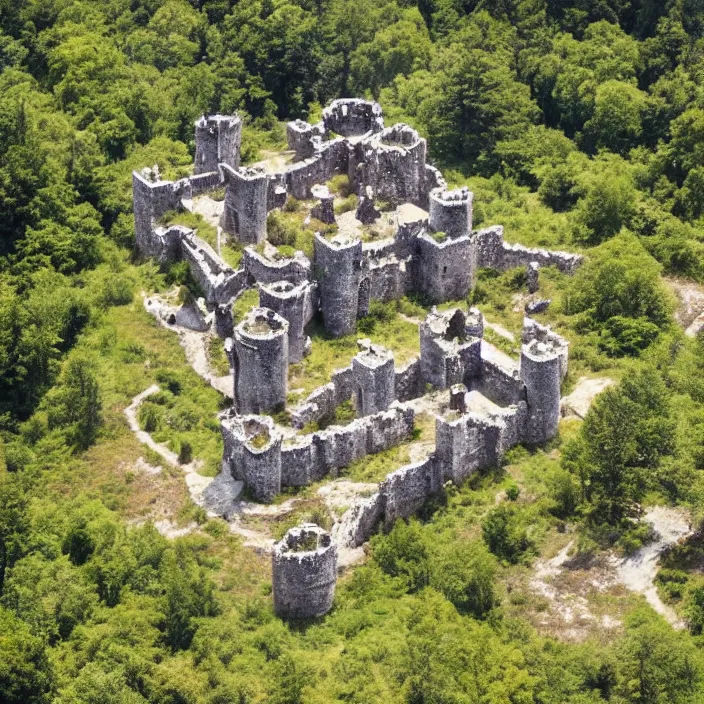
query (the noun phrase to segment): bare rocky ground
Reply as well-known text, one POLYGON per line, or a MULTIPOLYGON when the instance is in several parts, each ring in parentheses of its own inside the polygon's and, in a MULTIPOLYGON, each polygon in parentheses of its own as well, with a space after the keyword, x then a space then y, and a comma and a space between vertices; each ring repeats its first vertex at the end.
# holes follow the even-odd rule
POLYGON ((192 212, 199 214, 209 223, 215 227, 219 227, 220 219, 224 210, 224 200, 215 200, 207 194, 203 194, 193 199, 192 204, 192 212))
POLYGON ((616 382, 612 379, 604 377, 598 378, 580 377, 571 393, 561 399, 561 412, 563 417, 583 419, 597 395, 616 382))
POLYGON ((675 315, 675 319, 685 330, 685 334, 691 337, 695 337, 699 331, 704 328, 704 286, 688 281, 671 277, 664 279, 678 300, 678 305, 675 315))
POLYGON ((666 549, 693 534, 687 516, 682 510, 658 506, 650 508, 642 519, 651 524, 657 534, 657 538, 626 558, 612 553, 595 558, 583 555, 571 556, 575 544, 572 539, 551 559, 538 561, 529 583, 531 591, 546 601, 537 618, 538 625, 568 640, 581 641, 596 630, 609 630, 622 625, 615 613, 613 600, 627 592, 639 594, 677 630, 685 627, 672 608, 661 601, 654 583, 658 568, 659 558, 666 549))
MULTIPOLYGON (((201 476, 198 472, 201 464, 197 461, 184 465, 179 463, 177 455, 167 447, 155 441, 149 433, 140 429, 138 421, 138 410, 142 402, 159 391, 159 386, 153 385, 135 397, 124 412, 131 430, 139 441, 156 453, 169 465, 182 471, 192 500, 207 511, 209 517, 221 517, 228 521, 231 532, 243 539, 244 544, 260 552, 271 552, 275 541, 266 523, 266 519, 277 519, 292 513, 300 501, 296 497, 277 504, 264 505, 242 500, 243 482, 234 480, 228 473, 222 473, 214 478, 201 476), (249 519, 264 519, 255 522, 256 528, 248 526, 249 519)), ((318 493, 336 524, 343 522, 345 513, 357 498, 370 495, 378 488, 377 484, 352 482, 344 478, 327 483, 319 489, 318 493)), ((156 521, 155 526, 163 536, 174 538, 190 533, 197 528, 195 523, 180 529, 168 519, 156 521)), ((339 552, 339 565, 343 568, 360 561, 365 554, 362 548, 353 549, 343 548, 339 552)), ((134 470, 157 474, 162 468, 149 465, 143 458, 139 458, 134 470)))
POLYGON ((143 295, 145 309, 164 327, 176 333, 183 348, 188 362, 195 372, 214 388, 227 397, 232 398, 234 393, 232 375, 222 376, 217 375, 211 367, 208 351, 211 337, 215 334, 211 331, 199 332, 168 322, 169 315, 176 313, 179 307, 175 302, 175 296, 173 292, 165 297, 155 295, 149 296, 143 295))

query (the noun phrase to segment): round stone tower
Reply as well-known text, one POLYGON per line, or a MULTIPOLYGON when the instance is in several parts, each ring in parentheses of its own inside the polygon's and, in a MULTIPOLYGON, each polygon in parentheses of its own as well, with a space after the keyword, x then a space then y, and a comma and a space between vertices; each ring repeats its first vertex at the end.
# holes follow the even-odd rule
POLYGON ((234 334, 235 397, 238 412, 243 414, 273 411, 285 407, 287 394, 289 354, 288 345, 288 322, 272 310, 264 308, 253 308, 235 329, 234 334))
POLYGON ((357 416, 365 416, 387 410, 395 398, 395 377, 394 358, 390 351, 380 346, 371 344, 369 340, 359 340, 360 352, 352 359, 352 366, 355 383, 357 416))
POLYGON ((521 346, 520 369, 520 376, 526 388, 527 414, 523 436, 523 441, 530 444, 541 444, 553 438, 557 432, 560 415, 560 369, 561 363, 559 351, 549 342, 542 342, 538 340, 533 340, 521 346))
POLYGON ((430 193, 429 226, 435 232, 443 232, 449 237, 453 238, 470 234, 472 230, 472 213, 473 193, 465 187, 450 192, 441 188, 435 189, 430 193))
POLYGON ((349 98, 333 100, 323 111, 322 115, 325 132, 333 132, 344 137, 360 136, 370 132, 375 133, 381 131, 384 127, 381 107, 378 103, 361 99, 349 98))
POLYGON ((261 285, 259 289, 259 296, 260 306, 273 310, 288 322, 289 326, 288 336, 289 340, 289 363, 299 363, 310 348, 310 339, 305 333, 305 327, 312 317, 314 310, 314 285, 307 281, 303 281, 296 284, 283 280, 277 282, 261 285))
POLYGON ((204 115, 195 122, 195 136, 196 148, 194 174, 208 173, 218 171, 218 164, 226 164, 236 169, 239 165, 242 123, 241 119, 236 115, 231 116, 219 115, 204 115))
POLYGON ((332 606, 337 576, 337 548, 329 533, 314 524, 304 524, 288 531, 280 542, 274 546, 272 558, 274 609, 278 616, 292 619, 320 617, 328 612, 332 606))
POLYGON ((362 243, 359 238, 336 235, 329 240, 316 233, 314 245, 315 249, 315 266, 320 294, 320 302, 325 328, 334 338, 353 333, 356 329, 362 262, 362 243))

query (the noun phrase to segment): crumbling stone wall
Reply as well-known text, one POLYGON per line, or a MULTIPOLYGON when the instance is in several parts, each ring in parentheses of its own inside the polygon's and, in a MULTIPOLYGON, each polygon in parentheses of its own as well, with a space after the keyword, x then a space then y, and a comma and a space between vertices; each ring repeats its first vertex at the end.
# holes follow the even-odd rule
POLYGON ((275 544, 272 556, 272 573, 274 610, 279 617, 291 619, 312 618, 323 616, 332 608, 337 576, 337 547, 328 532, 313 524, 304 524, 288 531, 280 542, 275 544))
POLYGON ((345 98, 332 101, 323 111, 322 115, 325 132, 333 132, 344 137, 350 137, 361 136, 369 132, 374 133, 382 131, 384 126, 382 109, 378 103, 360 99, 351 99, 345 98))
POLYGON ((211 306, 228 302, 243 290, 245 283, 244 272, 240 271, 236 272, 219 257, 210 245, 194 235, 193 231, 183 228, 180 239, 182 256, 189 264, 192 275, 205 294, 206 302, 211 306))
POLYGON ((320 479, 323 475, 317 476, 318 467, 315 462, 315 449, 312 434, 288 439, 283 443, 281 450, 281 481, 282 487, 298 487, 305 486, 320 479))
POLYGON ((334 140, 323 142, 316 138, 313 143, 314 151, 312 156, 288 166, 285 172, 285 182, 289 193, 299 200, 311 198, 311 188, 317 184, 323 184, 329 180, 337 173, 346 173, 348 169, 350 149, 345 140, 339 138, 334 140))
POLYGON ((316 233, 314 245, 315 249, 315 273, 319 284, 321 307, 325 329, 332 335, 337 337, 352 333, 356 328, 362 264, 362 245, 361 240, 337 236, 329 240, 316 233))
POLYGON ((236 170, 239 165, 242 123, 238 115, 229 116, 216 114, 218 115, 204 115, 195 122, 195 174, 217 172, 219 164, 226 164, 236 170))
POLYGON ((253 308, 235 328, 234 343, 235 383, 235 402, 240 413, 260 413, 284 408, 287 396, 289 355, 288 348, 288 322, 271 310, 263 308, 253 308))
POLYGON ((281 437, 269 416, 238 416, 233 409, 220 415, 224 446, 223 471, 230 471, 236 479, 241 479, 249 487, 250 480, 255 483, 253 491, 259 500, 270 501, 285 486, 302 486, 328 475, 336 476, 340 469, 369 454, 375 454, 399 444, 411 436, 414 424, 414 411, 411 407, 395 405, 386 411, 357 419, 344 426, 333 426, 305 436, 281 442, 281 437), (269 429, 265 445, 259 432, 261 428, 269 429), (259 444, 264 445, 265 454, 252 452, 259 444), (252 424, 256 419, 262 422, 256 427, 252 424))
POLYGON ((313 317, 315 306, 315 285, 307 281, 303 281, 295 285, 289 281, 284 280, 269 284, 262 284, 259 289, 259 298, 260 306, 273 310, 288 322, 289 363, 299 363, 310 350, 310 339, 305 333, 306 326, 313 317))
POLYGON ((450 480, 458 486, 477 470, 498 465, 502 452, 502 421, 472 412, 454 418, 451 412, 447 418, 436 417, 436 457, 445 480, 450 480))
POLYGON ((501 406, 508 406, 525 400, 525 387, 520 377, 518 365, 511 358, 484 342, 481 349, 481 370, 479 376, 472 381, 471 386, 495 403, 501 406))
POLYGON ((167 212, 181 209, 181 199, 190 194, 188 183, 182 181, 174 182, 161 180, 157 168, 146 169, 144 173, 133 172, 133 203, 136 245, 142 256, 153 258, 160 262, 174 261, 178 256, 178 237, 168 236, 165 228, 156 228, 156 221, 167 212))
MULTIPOLYGON (((423 461, 403 467, 389 474, 380 487, 380 492, 384 500, 384 522, 386 527, 390 528, 395 520, 402 518, 407 518, 415 514, 432 495, 439 493, 443 483, 441 467, 433 454, 423 461)), ((360 531, 364 529, 360 525, 360 531)))
POLYGON ((401 402, 406 402, 424 395, 424 386, 421 374, 421 363, 419 358, 415 358, 404 365, 395 371, 395 394, 397 399, 401 402))
POLYGON ((243 266, 249 279, 253 282, 261 284, 271 284, 281 281, 287 281, 295 285, 310 279, 312 274, 311 261, 301 252, 296 252, 292 258, 283 258, 279 260, 270 259, 260 254, 253 248, 249 247, 244 249, 243 266))
POLYGON ((379 523, 383 520, 385 509, 385 496, 379 491, 366 498, 358 499, 346 513, 342 521, 335 526, 335 537, 339 544, 351 547, 358 547, 368 540, 374 532, 379 523))
POLYGON ((583 256, 578 254, 559 251, 529 248, 517 244, 511 245, 504 242, 504 231, 502 226, 494 226, 475 232, 477 247, 477 265, 482 268, 493 268, 501 271, 530 264, 535 261, 540 267, 555 266, 562 272, 571 275, 582 264, 583 256))
POLYGON ((257 169, 235 169, 226 164, 221 164, 220 168, 226 188, 224 207, 222 218, 222 226, 224 231, 237 237, 239 241, 248 244, 257 244, 266 238, 266 226, 268 210, 268 193, 269 179, 266 173, 257 169))

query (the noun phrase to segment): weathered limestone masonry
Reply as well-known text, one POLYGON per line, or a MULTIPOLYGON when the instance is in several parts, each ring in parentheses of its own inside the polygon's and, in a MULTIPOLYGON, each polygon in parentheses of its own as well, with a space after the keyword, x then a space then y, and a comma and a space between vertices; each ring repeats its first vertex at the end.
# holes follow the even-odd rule
POLYGON ((321 309, 326 330, 334 336, 342 336, 354 332, 358 315, 359 292, 361 279, 362 259, 362 244, 360 239, 337 235, 328 240, 317 233, 314 240, 315 255, 315 269, 320 291, 321 309))
POLYGON ((387 409, 395 399, 395 375, 393 355, 383 347, 376 345, 365 339, 360 342, 361 352, 354 357, 352 363, 356 389, 355 395, 357 412, 359 416, 367 416, 387 409))
POLYGON ((226 164, 234 169, 238 168, 239 164, 242 122, 238 115, 231 116, 219 115, 204 115, 195 122, 195 140, 196 146, 194 172, 197 174, 217 172, 219 164, 226 164))
MULTIPOLYGON (((380 105, 370 101, 343 98, 326 107, 318 125, 295 120, 287 126, 288 145, 297 159, 277 172, 238 166, 242 123, 238 116, 203 116, 196 124, 195 175, 175 182, 162 180, 156 168, 132 174, 136 241, 141 254, 165 263, 184 258, 202 288, 233 367, 235 405, 219 416, 224 445, 223 470, 244 483, 255 499, 269 503, 286 487, 303 486, 337 473, 356 460, 397 445, 412 436, 414 425, 413 401, 430 389, 443 390, 447 398, 439 404, 435 396, 436 450, 425 459, 390 473, 374 494, 357 502, 346 516, 336 538, 349 546, 363 543, 380 523, 388 526, 397 518, 410 516, 447 481, 462 482, 474 472, 500 462, 505 451, 520 442, 539 445, 556 436, 559 417, 560 384, 567 372, 568 344, 562 337, 528 317, 524 321, 519 362, 483 341, 484 319, 478 310, 431 311, 419 327, 420 357, 396 369, 392 353, 366 340, 348 367, 334 371, 330 380, 289 411, 292 427, 284 428, 265 415, 286 408, 289 362, 299 362, 311 347, 305 328, 318 311, 332 336, 351 335, 373 300, 392 301, 414 291, 437 303, 465 298, 472 288, 477 267, 526 268, 529 291, 539 290, 538 267, 553 266, 571 275, 582 261, 581 255, 505 244, 501 226, 472 231, 473 194, 465 188, 449 191, 441 173, 427 162, 427 142, 406 124, 385 128, 380 105), (330 238, 315 233, 313 264, 301 251, 286 259, 266 241, 267 213, 285 205, 287 197, 317 200, 310 215, 335 225, 334 201, 325 184, 336 174, 345 174, 360 197, 358 218, 371 226, 378 220, 383 200, 396 207, 395 233, 367 243, 349 222, 330 238), (226 232, 248 245, 263 243, 263 248, 246 247, 241 267, 236 272, 188 228, 159 225, 166 212, 192 209, 194 196, 225 186, 221 225, 226 232), (244 290, 258 286, 260 304, 234 327, 231 304, 244 290), (340 404, 350 399, 355 403, 357 418, 347 425, 326 427, 340 404), (325 428, 305 435, 299 431, 313 421, 325 428)), ((335 585, 336 547, 330 536, 314 526, 304 526, 289 533, 274 551, 274 595, 277 613, 292 617, 318 616, 330 609, 335 585)), ((180 315, 189 325, 204 328, 203 312, 192 303, 180 315)))
POLYGON ((474 322, 477 313, 473 314, 469 328, 467 324, 467 315, 459 309, 438 312, 434 309, 420 326, 421 370, 422 381, 437 389, 448 389, 455 384, 462 383, 469 385, 469 381, 478 375, 481 365, 481 337, 474 336, 479 327, 474 322))
POLYGON ((526 389, 528 415, 523 436, 524 441, 531 444, 541 444, 551 439, 556 435, 560 416, 560 399, 561 361, 559 348, 548 341, 544 342, 535 339, 521 346, 520 374, 526 389))
POLYGON ((269 502, 285 487, 307 485, 328 475, 336 476, 338 470, 369 454, 375 454, 397 445, 411 436, 414 423, 414 411, 410 407, 394 404, 386 411, 359 418, 344 426, 333 426, 307 435, 291 436, 282 441, 282 435, 269 416, 240 416, 233 408, 220 414, 220 422, 224 445, 223 471, 230 471, 234 479, 241 480, 258 500, 269 502))
POLYGON ((315 284, 305 281, 295 284, 285 280, 281 280, 270 284, 262 284, 259 288, 259 302, 261 307, 271 309, 288 322, 288 337, 289 363, 299 363, 310 350, 311 340, 305 333, 305 327, 312 319, 316 306, 316 289, 315 284))
POLYGON ((324 109, 322 115, 323 126, 326 133, 332 132, 347 137, 357 137, 372 133, 381 132, 384 128, 384 124, 381 106, 377 103, 359 99, 337 99, 324 109))
POLYGON ((315 524, 303 524, 298 527, 290 529, 274 547, 272 560, 274 610, 279 617, 294 619, 320 617, 329 611, 333 604, 337 574, 337 547, 329 534, 315 524))
POLYGON ((269 416, 256 416, 238 415, 232 411, 228 411, 220 418, 223 429, 224 452, 223 463, 226 463, 234 478, 243 481, 255 499, 264 502, 270 502, 281 492, 281 450, 282 436, 269 416))
POLYGON ((188 183, 184 181, 175 182, 162 180, 158 168, 144 169, 142 173, 133 172, 133 203, 136 243, 141 255, 163 262, 173 261, 179 257, 179 236, 157 225, 158 219, 166 213, 180 209, 182 198, 190 196, 190 188, 188 183))
POLYGON ((412 128, 404 124, 398 124, 381 131, 360 142, 355 151, 356 172, 353 180, 359 184, 360 191, 365 192, 370 187, 375 197, 393 204, 411 203, 427 208, 428 198, 428 188, 426 182, 426 159, 427 143, 412 128))
POLYGON ((225 232, 236 236, 239 241, 248 244, 257 244, 266 238, 266 225, 268 210, 269 176, 265 173, 257 169, 235 169, 226 164, 222 164, 220 168, 226 188, 222 226, 225 232))
POLYGON ((289 325, 287 321, 272 310, 264 308, 253 308, 235 329, 234 346, 235 401, 239 412, 249 414, 278 410, 285 408, 288 386, 288 368, 289 360, 288 333, 289 325))
POLYGON ((205 294, 207 305, 213 306, 231 301, 244 287, 244 276, 242 272, 236 272, 219 257, 210 245, 195 236, 192 231, 181 227, 181 255, 189 263, 191 271, 195 279, 205 294))
POLYGON ((430 193, 429 226, 433 232, 443 232, 450 237, 460 237, 470 234, 472 230, 473 194, 465 186, 463 188, 452 191, 448 191, 441 188, 436 189, 430 193))
POLYGON ((322 123, 316 125, 312 125, 299 119, 294 121, 287 123, 287 138, 288 148, 294 151, 296 160, 299 161, 312 157, 315 151, 313 140, 314 137, 322 137, 324 130, 322 123))
POLYGON ((571 274, 580 266, 583 260, 583 255, 565 252, 528 248, 518 244, 512 245, 504 243, 503 226, 494 226, 474 232, 477 242, 477 266, 484 268, 491 268, 504 271, 515 267, 530 265, 534 261, 539 267, 554 266, 564 273, 571 274))

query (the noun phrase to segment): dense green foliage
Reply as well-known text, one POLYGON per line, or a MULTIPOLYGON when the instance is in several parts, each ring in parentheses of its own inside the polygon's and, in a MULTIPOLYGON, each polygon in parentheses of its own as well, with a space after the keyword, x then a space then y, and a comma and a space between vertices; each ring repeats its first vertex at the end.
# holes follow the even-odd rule
MULTIPOLYGON (((696 574, 697 546, 673 551, 658 587, 687 619, 690 633, 676 633, 648 609, 628 600, 623 621, 607 640, 568 644, 536 628, 543 605, 533 603, 521 583, 543 544, 570 525, 587 551, 614 544, 628 552, 650 537, 634 519, 647 498, 686 504, 699 524, 704 514, 704 341, 685 339, 672 321, 673 302, 661 274, 704 280, 704 8, 694 0, 664 2, 519 0, 485 3, 438 0, 0 0, 0 701, 14 703, 163 704, 382 702, 413 704, 693 704, 703 699, 704 580, 696 574), (185 365, 180 347, 148 318, 135 294, 191 282, 182 263, 165 272, 134 260, 130 172, 155 162, 169 178, 188 173, 193 157, 193 121, 203 112, 240 112, 246 120, 241 154, 248 163, 282 146, 282 119, 318 117, 322 103, 347 94, 380 99, 388 122, 406 120, 429 139, 429 155, 455 183, 467 183, 475 193, 475 225, 504 224, 509 241, 584 250, 587 261, 574 278, 541 272, 541 292, 554 298, 549 319, 572 341, 572 377, 606 370, 623 381, 602 395, 578 428, 565 423, 555 447, 531 454, 519 447, 510 458, 509 473, 475 478, 414 520, 372 540, 368 562, 342 578, 332 613, 315 624, 292 625, 272 616, 268 563, 189 503, 180 474, 163 470, 156 488, 132 469, 139 462, 159 462, 133 440, 121 412, 134 396, 156 382, 162 389, 140 408, 139 424, 186 463, 198 459, 207 475, 217 471, 221 447, 215 416, 222 399, 185 365), (148 520, 157 514, 198 529, 190 536, 167 540, 148 520)), ((399 316, 421 317, 422 300, 373 305, 358 330, 404 355, 417 353, 417 328, 399 316)), ((521 314, 508 303, 524 284, 522 272, 482 272, 472 300, 518 333, 521 314)), ((349 360, 357 346, 352 336, 318 348, 295 369, 292 386, 308 391, 349 360)), ((269 226, 277 247, 311 250, 312 234, 299 203, 290 200, 285 213, 271 214, 269 226)), ((339 214, 356 206, 344 177, 332 182, 339 214)), ((316 519, 330 520, 309 494, 316 519)), ((224 254, 235 265, 242 253, 234 247, 224 254)), ((490 339, 515 353, 511 342, 499 336, 490 339)), ((214 235, 194 218, 205 240, 214 235)), ((254 300, 241 298, 236 316, 254 300)))

